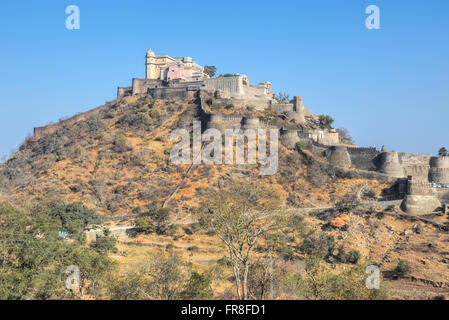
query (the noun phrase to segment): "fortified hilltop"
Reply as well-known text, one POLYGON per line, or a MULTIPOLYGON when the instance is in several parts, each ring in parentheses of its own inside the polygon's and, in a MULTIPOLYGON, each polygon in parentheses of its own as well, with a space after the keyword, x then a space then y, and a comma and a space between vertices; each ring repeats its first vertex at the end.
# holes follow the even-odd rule
POLYGON ((373 179, 390 181, 394 186, 394 193, 389 196, 394 199, 403 199, 402 209, 411 214, 425 214, 442 209, 449 200, 449 157, 433 157, 429 154, 409 154, 372 148, 365 148, 341 143, 337 131, 329 126, 323 127, 319 122, 319 117, 315 115, 304 105, 302 96, 295 96, 289 103, 277 100, 268 81, 253 85, 247 75, 237 74, 211 78, 204 72, 204 68, 196 63, 191 57, 174 58, 167 55, 157 55, 149 49, 145 57, 145 79, 133 78, 131 87, 118 87, 117 99, 93 110, 80 114, 59 123, 34 129, 34 138, 38 139, 61 128, 87 119, 109 108, 129 96, 148 95, 155 99, 190 101, 197 105, 202 119, 207 128, 215 128, 222 131, 226 129, 250 129, 267 128, 279 130, 281 143, 287 148, 292 149, 304 144, 315 158, 341 170, 349 170, 373 179), (262 115, 275 115, 269 120, 262 115))

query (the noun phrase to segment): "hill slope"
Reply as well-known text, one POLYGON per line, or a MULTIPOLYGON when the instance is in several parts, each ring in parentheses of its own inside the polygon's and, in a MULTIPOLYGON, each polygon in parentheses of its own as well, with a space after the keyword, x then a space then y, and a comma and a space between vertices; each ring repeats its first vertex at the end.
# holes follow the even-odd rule
MULTIPOLYGON (((212 190, 218 190, 237 178, 257 180, 282 194, 285 204, 293 210, 304 208, 332 207, 347 194, 355 193, 365 185, 376 194, 389 187, 385 182, 368 180, 330 166, 305 151, 289 150, 280 145, 278 171, 274 176, 260 177, 257 165, 234 166, 230 165, 194 165, 186 178, 190 165, 175 165, 170 162, 169 156, 173 143, 170 139, 170 132, 177 128, 191 129, 193 120, 200 120, 200 110, 197 100, 183 101, 154 100, 149 95, 138 95, 116 101, 93 117, 58 130, 39 139, 28 139, 16 154, 0 166, 0 199, 24 208, 41 199, 61 199, 67 202, 80 202, 108 217, 122 217, 138 215, 160 205, 174 193, 173 199, 168 205, 179 223, 193 222, 191 214, 212 190)), ((440 292, 447 293, 449 286, 449 280, 446 275, 449 258, 449 239, 447 231, 441 229, 447 219, 442 217, 431 217, 430 222, 405 220, 393 211, 382 219, 377 216, 386 209, 375 202, 366 202, 364 208, 350 215, 348 226, 345 230, 328 228, 329 223, 336 215, 323 215, 324 209, 311 211, 307 214, 309 223, 320 232, 333 235, 338 243, 349 249, 357 249, 363 254, 365 263, 380 263, 385 270, 392 270, 401 258, 407 260, 411 266, 410 278, 394 282, 396 289, 440 292), (415 232, 419 225, 423 226, 421 232, 415 232)), ((200 256, 204 257, 212 247, 206 247, 200 256)), ((196 236, 201 243, 204 236, 196 236)))

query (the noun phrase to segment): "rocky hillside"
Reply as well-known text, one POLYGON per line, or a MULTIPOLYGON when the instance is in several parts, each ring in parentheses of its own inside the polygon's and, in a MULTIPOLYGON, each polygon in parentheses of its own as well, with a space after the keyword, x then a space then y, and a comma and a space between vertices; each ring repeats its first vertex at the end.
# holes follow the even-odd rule
MULTIPOLYGON (((45 199, 61 199, 68 203, 79 202, 107 217, 134 217, 160 206, 173 195, 167 206, 178 220, 185 224, 193 222, 192 214, 211 192, 219 190, 237 178, 260 182, 279 192, 288 210, 295 210, 303 214, 310 225, 319 233, 333 236, 337 243, 335 248, 342 246, 348 251, 352 249, 360 252, 365 263, 377 263, 386 271, 394 269, 400 259, 407 260, 411 270, 406 278, 392 281, 398 295, 404 297, 414 290, 422 293, 445 294, 449 291, 449 280, 446 275, 449 261, 449 237, 445 228, 446 217, 435 216, 413 220, 402 215, 395 204, 382 205, 375 201, 384 189, 391 187, 387 182, 366 179, 355 172, 338 169, 316 158, 306 150, 290 150, 280 145, 278 171, 274 176, 260 177, 257 165, 193 165, 173 165, 169 157, 173 143, 170 139, 170 132, 177 128, 191 129, 193 120, 201 120, 200 106, 197 100, 183 101, 154 100, 149 95, 137 95, 116 101, 93 117, 58 130, 39 139, 28 139, 16 154, 0 166, 0 200, 10 202, 25 209, 34 202, 45 199), (341 218, 339 210, 333 210, 335 204, 348 195, 355 195, 363 186, 368 196, 362 197, 363 205, 341 218)), ((282 116, 260 111, 256 114, 271 121, 283 121, 282 116)), ((204 257, 216 241, 208 241, 209 245, 196 255, 204 257)), ((343 263, 336 268, 345 268, 343 263)))
MULTIPOLYGON (((183 127, 191 130, 193 120, 200 120, 199 107, 197 101, 187 101, 183 103, 172 101, 154 100, 148 95, 128 97, 113 104, 110 108, 87 120, 63 128, 38 140, 28 139, 17 153, 0 167, 1 195, 14 203, 22 206, 32 199, 49 196, 81 202, 105 215, 129 215, 144 208, 151 203, 165 201, 180 184, 189 166, 185 165, 172 165, 169 156, 173 143, 170 139, 170 131, 183 127)), ((327 206, 349 192, 357 190, 366 183, 378 193, 386 186, 378 182, 361 179, 347 179, 348 175, 341 171, 310 159, 305 154, 285 149, 281 145, 280 150, 279 169, 277 174, 263 180, 274 188, 282 189, 291 204, 304 207, 327 206)), ((221 166, 195 165, 170 204, 175 211, 187 212, 203 199, 212 188, 218 188, 220 181, 235 175, 260 179, 257 166, 221 166)), ((275 116, 267 112, 269 117, 275 116)))

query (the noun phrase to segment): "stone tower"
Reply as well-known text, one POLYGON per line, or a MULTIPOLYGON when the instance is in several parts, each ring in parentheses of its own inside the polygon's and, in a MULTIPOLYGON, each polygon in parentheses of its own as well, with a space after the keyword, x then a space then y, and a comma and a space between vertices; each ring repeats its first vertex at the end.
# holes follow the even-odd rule
POLYGON ((293 111, 292 111, 288 113, 289 117, 296 120, 301 123, 305 123, 305 108, 303 104, 303 97, 301 96, 295 96, 293 102, 293 111))
POLYGON ((412 215, 420 215, 432 213, 440 207, 441 203, 433 192, 428 182, 420 179, 416 180, 411 177, 408 177, 407 186, 407 194, 404 199, 401 205, 401 209, 405 212, 412 215))
POLYGON ((397 152, 383 152, 377 157, 376 161, 376 165, 379 172, 386 174, 393 177, 401 178, 405 176, 403 168, 399 161, 399 157, 397 152))
POLYGON ((160 71, 155 62, 155 56, 154 52, 150 49, 149 49, 146 55, 146 79, 158 79, 160 75, 160 71))
POLYGON ((330 148, 328 155, 328 160, 331 165, 341 168, 345 169, 349 169, 351 166, 351 159, 346 146, 334 146, 330 148))
POLYGON ((443 156, 439 157, 432 157, 430 160, 429 182, 434 182, 440 184, 449 184, 449 156, 443 156))

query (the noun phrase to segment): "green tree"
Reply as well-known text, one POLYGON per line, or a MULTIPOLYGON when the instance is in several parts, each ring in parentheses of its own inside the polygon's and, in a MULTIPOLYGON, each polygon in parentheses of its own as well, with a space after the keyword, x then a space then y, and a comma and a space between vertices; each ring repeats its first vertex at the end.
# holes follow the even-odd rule
POLYGON ((275 97, 276 100, 283 103, 288 103, 290 100, 290 95, 289 95, 286 93, 280 93, 282 92, 278 93, 275 97))
POLYGON ((322 129, 331 129, 333 124, 334 120, 333 118, 327 115, 319 115, 318 118, 319 123, 319 127, 322 129))
POLYGON ((213 298, 213 292, 211 288, 212 278, 210 274, 206 273, 201 274, 197 272, 192 272, 189 279, 186 284, 184 289, 181 293, 181 298, 187 300, 205 300, 213 298))
POLYGON ((441 147, 443 148, 440 148, 438 153, 440 157, 441 156, 446 156, 448 155, 448 151, 445 147, 441 147))
POLYGON ((343 213, 348 213, 358 208, 361 204, 356 195, 352 194, 348 194, 342 198, 335 204, 335 208, 338 212, 343 213))
POLYGON ((151 260, 148 266, 148 279, 146 283, 145 290, 153 299, 160 300, 177 300, 181 298, 186 277, 185 265, 178 254, 172 253, 166 255, 159 253, 151 260))
POLYGON ((170 210, 166 208, 161 208, 152 214, 151 217, 154 222, 155 227, 158 234, 165 234, 168 230, 170 226, 170 210))
POLYGON ((215 76, 216 72, 216 67, 214 66, 205 66, 204 69, 204 73, 208 75, 211 79, 212 78, 215 76))
POLYGON ((81 271, 81 284, 80 291, 76 294, 82 295, 86 293, 92 296, 99 293, 99 289, 106 273, 114 269, 114 264, 106 255, 98 253, 92 249, 79 247, 74 243, 63 241, 58 241, 58 231, 62 223, 58 217, 50 215, 51 208, 46 208, 42 206, 36 206, 31 213, 23 212, 5 203, 0 203, 0 295, 0 299, 54 299, 72 297, 65 287, 66 268, 75 264, 81 271))
POLYGON ((68 205, 64 204, 51 204, 49 208, 49 215, 56 218, 60 221, 60 229, 67 231, 70 233, 78 233, 83 231, 86 226, 94 224, 99 224, 102 222, 102 218, 93 210, 87 208, 80 203, 73 203, 68 205))
POLYGON ((394 270, 393 269, 393 274, 397 277, 403 277, 407 275, 410 271, 410 267, 408 263, 406 261, 400 260, 398 263, 398 264, 394 270))
POLYGON ((117 240, 116 238, 110 235, 106 232, 105 231, 103 236, 99 236, 96 240, 90 244, 90 247, 100 253, 107 253, 109 252, 115 247, 117 240))

